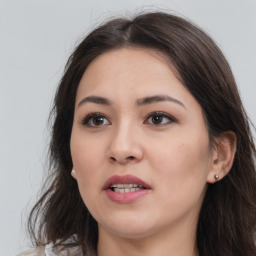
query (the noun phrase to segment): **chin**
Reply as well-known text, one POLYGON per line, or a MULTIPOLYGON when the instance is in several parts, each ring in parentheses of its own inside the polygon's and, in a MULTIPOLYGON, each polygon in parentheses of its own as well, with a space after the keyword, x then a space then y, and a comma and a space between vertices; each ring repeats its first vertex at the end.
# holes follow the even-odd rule
POLYGON ((107 220, 102 224, 104 225, 99 225, 109 232, 120 237, 131 239, 137 239, 145 237, 154 233, 154 229, 155 229, 152 225, 152 219, 148 219, 144 217, 140 218, 134 214, 131 216, 125 216, 121 217, 113 216, 114 217, 110 219, 112 220, 107 220))

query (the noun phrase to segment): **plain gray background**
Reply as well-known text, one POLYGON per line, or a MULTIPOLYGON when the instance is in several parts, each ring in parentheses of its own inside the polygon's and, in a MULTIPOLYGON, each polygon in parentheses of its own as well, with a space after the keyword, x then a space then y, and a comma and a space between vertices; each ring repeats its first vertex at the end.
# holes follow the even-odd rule
POLYGON ((254 124, 256 123, 255 103, 256 83, 256 0, 169 0, 163 1, 129 0, 95 0, 91 1, 81 0, 0 0, 0 125, 0 210, 0 256, 14 255, 20 251, 28 248, 29 243, 22 228, 26 222, 26 216, 33 203, 39 190, 46 169, 45 158, 47 154, 48 138, 47 120, 55 89, 62 74, 65 63, 77 41, 103 20, 117 14, 133 13, 146 9, 166 9, 174 13, 186 16, 208 32, 220 46, 230 63, 235 76, 246 108, 254 124))

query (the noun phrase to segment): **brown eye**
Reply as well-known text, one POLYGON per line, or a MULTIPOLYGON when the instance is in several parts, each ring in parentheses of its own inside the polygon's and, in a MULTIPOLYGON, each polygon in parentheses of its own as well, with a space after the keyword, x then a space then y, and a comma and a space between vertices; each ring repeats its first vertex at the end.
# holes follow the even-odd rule
POLYGON ((163 118, 161 118, 163 117, 159 115, 156 115, 152 116, 151 120, 152 118, 152 123, 155 124, 161 124, 163 118))
POLYGON ((155 125, 158 126, 170 124, 170 123, 175 122, 175 119, 165 113, 159 112, 154 112, 149 115, 144 123, 149 124, 155 125))
POLYGON ((104 124, 104 118, 102 117, 94 117, 92 120, 92 121, 95 126, 99 126, 103 124, 104 124))
POLYGON ((111 124, 109 120, 103 115, 99 113, 92 113, 87 116, 82 120, 82 124, 89 127, 100 127, 111 124))

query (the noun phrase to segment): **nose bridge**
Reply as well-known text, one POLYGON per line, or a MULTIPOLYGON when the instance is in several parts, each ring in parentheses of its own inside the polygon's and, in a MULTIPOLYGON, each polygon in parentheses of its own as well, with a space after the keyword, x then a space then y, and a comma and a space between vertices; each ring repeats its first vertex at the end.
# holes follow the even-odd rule
POLYGON ((118 148, 122 149, 122 147, 125 151, 125 149, 129 150, 130 147, 131 149, 133 142, 134 144, 134 138, 136 135, 135 128, 131 121, 124 121, 117 126, 115 131, 113 135, 113 139, 112 143, 118 148))
POLYGON ((126 119, 121 121, 113 130, 113 134, 112 134, 108 152, 108 157, 109 157, 113 160, 122 163, 128 162, 126 161, 130 160, 137 161, 141 159, 142 155, 142 150, 139 143, 139 137, 138 130, 136 126, 132 121, 130 117, 126 119))

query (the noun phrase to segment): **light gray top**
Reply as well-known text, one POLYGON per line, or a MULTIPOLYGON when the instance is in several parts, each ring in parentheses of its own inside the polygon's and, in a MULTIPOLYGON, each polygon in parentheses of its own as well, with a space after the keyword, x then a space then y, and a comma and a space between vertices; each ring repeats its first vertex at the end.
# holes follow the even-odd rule
POLYGON ((76 247, 70 248, 62 251, 57 248, 53 248, 52 244, 50 244, 43 247, 37 248, 34 250, 23 252, 17 255, 18 256, 82 256, 82 253, 80 248, 76 247))

